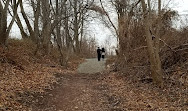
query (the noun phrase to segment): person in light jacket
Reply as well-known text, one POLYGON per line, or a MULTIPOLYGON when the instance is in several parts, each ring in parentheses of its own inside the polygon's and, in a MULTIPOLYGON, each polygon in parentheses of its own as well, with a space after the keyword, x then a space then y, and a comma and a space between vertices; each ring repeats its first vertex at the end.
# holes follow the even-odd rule
POLYGON ((105 49, 103 47, 101 51, 103 53, 101 54, 102 56, 103 61, 105 57, 105 49))

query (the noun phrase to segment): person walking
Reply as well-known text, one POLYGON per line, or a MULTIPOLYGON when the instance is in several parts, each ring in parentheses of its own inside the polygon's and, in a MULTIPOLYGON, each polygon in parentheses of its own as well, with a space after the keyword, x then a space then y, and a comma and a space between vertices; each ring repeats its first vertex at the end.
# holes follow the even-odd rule
POLYGON ((102 53, 102 58, 104 61, 105 55, 105 49, 103 47, 101 51, 102 53))
POLYGON ((100 61, 101 57, 101 50, 98 46, 97 53, 98 61, 100 61))

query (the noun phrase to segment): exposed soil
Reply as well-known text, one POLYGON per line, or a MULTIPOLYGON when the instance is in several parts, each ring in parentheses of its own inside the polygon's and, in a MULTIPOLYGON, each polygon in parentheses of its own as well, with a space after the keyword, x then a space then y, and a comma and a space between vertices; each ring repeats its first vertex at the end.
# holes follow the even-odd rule
POLYGON ((86 111, 108 111, 109 109, 108 105, 106 101, 106 96, 104 96, 108 91, 108 85, 103 85, 102 80, 104 78, 104 74, 103 74, 99 71, 103 71, 105 66, 104 65, 105 61, 102 61, 98 62, 97 59, 90 59, 85 62, 79 66, 78 71, 81 73, 71 74, 56 74, 56 77, 60 79, 59 80, 54 89, 50 91, 45 95, 43 95, 44 97, 42 101, 41 99, 39 104, 33 104, 32 109, 30 110, 37 111, 86 111), (99 73, 94 73, 92 72, 99 72, 99 73), (86 73, 88 73, 87 74, 83 74, 86 73), (92 73, 94 74, 88 74, 92 73))
POLYGON ((151 83, 146 83, 142 81, 134 82, 124 78, 118 74, 114 73, 107 74, 99 73, 94 74, 69 74, 63 75, 59 74, 57 75, 60 79, 56 85, 55 89, 50 91, 45 95, 38 99, 38 103, 33 104, 32 111, 170 111, 168 110, 177 111, 188 111, 187 94, 187 89, 175 87, 175 89, 170 88, 162 89, 156 87, 151 83), (180 91, 173 91, 178 90, 180 91))
POLYGON ((120 74, 113 72, 105 72, 101 73, 86 74, 80 73, 63 74, 59 73, 55 76, 60 79, 54 86, 54 90, 48 90, 45 95, 37 95, 37 99, 34 100, 35 102, 29 106, 32 106, 31 111, 166 111, 170 110, 177 111, 188 111, 188 103, 187 96, 188 98, 187 92, 188 90, 186 86, 179 85, 176 83, 173 84, 173 86, 167 86, 163 89, 156 87, 151 81, 147 82, 143 81, 133 81, 131 76, 124 74, 120 74))
POLYGON ((57 75, 60 79, 54 90, 48 92, 48 94, 44 97, 42 101, 43 103, 38 104, 34 104, 32 110, 35 111, 108 111, 109 109, 108 104, 106 100, 106 93, 108 93, 108 85, 103 84, 99 82, 102 81, 104 75, 100 73, 96 73, 98 74, 79 74, 69 75, 71 74, 63 75, 59 74, 57 75))

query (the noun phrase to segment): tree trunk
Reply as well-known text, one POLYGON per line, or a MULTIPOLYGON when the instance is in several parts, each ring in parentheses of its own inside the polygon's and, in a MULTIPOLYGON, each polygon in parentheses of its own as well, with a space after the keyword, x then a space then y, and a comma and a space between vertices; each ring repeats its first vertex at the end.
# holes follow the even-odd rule
POLYGON ((80 51, 79 44, 79 33, 78 32, 79 28, 78 24, 79 26, 78 19, 78 12, 77 8, 78 0, 74 0, 74 8, 73 6, 74 10, 74 37, 76 44, 76 53, 80 54, 79 53, 80 51))
POLYGON ((60 31, 60 25, 59 22, 60 24, 59 19, 59 10, 58 12, 59 8, 59 4, 58 6, 59 2, 60 1, 56 0, 56 13, 55 17, 56 21, 55 19, 56 29, 57 41, 60 48, 62 51, 62 41, 60 31))
POLYGON ((26 34, 28 33, 25 33, 23 26, 20 19, 18 15, 17 14, 16 21, 18 27, 19 27, 21 34, 22 38, 24 39, 28 39, 30 37, 26 34))
POLYGON ((84 18, 83 11, 82 9, 81 22, 81 28, 80 41, 79 46, 80 44, 80 51, 82 48, 82 44, 83 40, 82 42, 83 38, 84 26, 84 18))
POLYGON ((6 45, 6 41, 8 37, 7 32, 6 34, 7 26, 7 21, 6 23, 7 19, 7 12, 3 10, 0 10, 0 45, 5 46, 6 45))
POLYGON ((161 66, 161 62, 159 54, 160 48, 159 50, 160 46, 159 48, 160 42, 159 38, 160 40, 160 35, 161 23, 161 0, 158 0, 158 21, 157 32, 155 38, 155 54, 157 63, 157 67, 158 71, 161 76, 162 79, 162 71, 161 66))
POLYGON ((48 1, 42 0, 42 6, 43 20, 42 18, 43 22, 42 37, 42 42, 45 53, 45 54, 49 54, 50 52, 50 46, 51 32, 51 26, 50 13, 50 9, 49 5, 50 6, 48 1))
POLYGON ((34 37, 35 35, 34 39, 35 38, 37 42, 38 45, 40 41, 39 38, 40 34, 39 36, 39 18, 41 10, 40 11, 41 4, 41 0, 38 0, 37 2, 37 6, 35 11, 34 12, 34 37))
POLYGON ((8 27, 7 26, 7 14, 10 0, 7 0, 4 5, 4 9, 1 1, 0 4, 0 45, 5 46, 7 46, 7 40, 11 29, 17 15, 17 10, 18 6, 21 1, 22 0, 18 0, 18 1, 16 4, 16 0, 13 1, 13 10, 12 8, 13 12, 13 15, 10 23, 8 27))
POLYGON ((67 49, 69 49, 72 50, 73 49, 75 53, 76 52, 76 50, 73 44, 73 41, 70 35, 70 31, 69 31, 69 23, 68 22, 69 21, 69 15, 68 15, 69 14, 67 10, 67 7, 65 6, 64 14, 66 18, 65 18, 65 22, 64 22, 64 29, 65 29, 66 47, 67 47, 67 49), (71 49, 71 48, 73 48, 71 49))
POLYGON ((150 65, 151 69, 151 74, 153 79, 156 84, 158 84, 158 86, 163 87, 163 84, 162 75, 158 69, 159 64, 158 63, 157 58, 156 60, 156 55, 153 44, 152 38, 150 34, 150 28, 151 24, 149 22, 149 17, 146 4, 144 0, 141 0, 143 10, 144 20, 145 28, 144 26, 145 30, 146 38, 148 49, 150 63, 151 67, 150 65))
POLYGON ((27 26, 28 30, 30 34, 31 40, 36 43, 37 39, 36 41, 35 35, 30 23, 28 18, 25 12, 23 7, 23 3, 22 0, 21 1, 20 6, 22 15, 24 19, 27 26))

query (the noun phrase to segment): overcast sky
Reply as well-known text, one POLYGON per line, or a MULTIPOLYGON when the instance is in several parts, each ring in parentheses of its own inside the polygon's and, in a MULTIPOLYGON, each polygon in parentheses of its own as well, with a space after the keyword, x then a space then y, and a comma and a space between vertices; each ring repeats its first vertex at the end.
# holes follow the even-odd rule
MULTIPOLYGON (((104 40, 108 39, 112 41, 113 46, 114 45, 116 44, 115 39, 116 41, 116 38, 112 38, 113 36, 110 31, 110 29, 109 31, 106 27, 98 25, 100 26, 96 27, 95 28, 96 24, 92 25, 92 23, 90 27, 94 27, 92 28, 96 31, 93 31, 98 33, 95 33, 95 37, 97 38, 99 42, 99 46, 103 46, 105 44, 104 40), (109 38, 110 36, 110 39, 109 38)), ((170 4, 170 8, 175 9, 173 10, 177 10, 180 15, 185 17, 186 14, 188 18, 188 0, 171 0, 170 4)), ((175 27, 179 27, 180 23, 178 22, 175 27)), ((163 7, 164 7, 167 5, 164 3, 163 7)), ((169 0, 165 0, 166 3, 166 1, 168 2, 169 0)))
MULTIPOLYGON (((95 36, 98 41, 99 45, 100 46, 104 46, 105 42, 104 42, 106 39, 112 41, 113 46, 114 45, 117 43, 113 42, 114 41, 116 41, 116 38, 114 38, 110 30, 104 26, 98 23, 99 22, 95 23, 97 22, 92 22, 89 27, 91 28, 89 29, 91 33, 90 35, 93 36, 95 36)), ((188 15, 188 0, 170 0, 172 1, 170 5, 170 9, 171 8, 178 11, 180 15, 188 15)), ((21 38, 20 36, 21 36, 18 28, 16 24, 14 24, 12 29, 11 34, 12 37, 21 38)), ((164 0, 166 1, 168 0, 164 0)))
POLYGON ((179 10, 177 11, 181 14, 188 14, 188 0, 171 0, 174 1, 174 5, 170 6, 175 10, 179 10))

